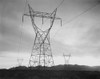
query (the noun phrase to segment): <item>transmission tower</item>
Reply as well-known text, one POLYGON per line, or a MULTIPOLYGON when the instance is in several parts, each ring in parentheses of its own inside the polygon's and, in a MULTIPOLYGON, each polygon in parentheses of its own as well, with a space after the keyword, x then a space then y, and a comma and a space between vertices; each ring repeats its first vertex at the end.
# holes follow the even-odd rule
POLYGON ((23 59, 19 58, 17 59, 18 65, 18 66, 22 66, 23 59))
POLYGON ((29 16, 31 19, 32 25, 35 32, 35 36, 34 43, 32 49, 31 55, 29 61, 29 65, 30 67, 37 66, 53 66, 54 64, 53 55, 52 54, 50 42, 50 30, 51 30, 54 23, 55 18, 57 21, 57 19, 61 21, 61 18, 57 17, 56 16, 57 8, 51 13, 36 11, 35 12, 29 4, 28 3, 29 13, 23 15, 25 16, 29 16), (42 24, 43 22, 43 18, 49 19, 50 21, 50 25, 48 29, 44 31, 37 26, 35 22, 35 19, 33 19, 37 17, 42 18, 42 24))
POLYGON ((69 59, 70 61, 71 54, 65 55, 63 52, 63 56, 65 61, 65 65, 69 65, 69 59))

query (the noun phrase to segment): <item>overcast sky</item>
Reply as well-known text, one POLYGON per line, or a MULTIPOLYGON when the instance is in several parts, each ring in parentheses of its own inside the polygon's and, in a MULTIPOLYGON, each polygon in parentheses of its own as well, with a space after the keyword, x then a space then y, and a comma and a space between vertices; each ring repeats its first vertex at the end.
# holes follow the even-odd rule
MULTIPOLYGON (((72 64, 88 65, 91 66, 100 65, 100 5, 99 5, 98 5, 87 12, 78 17, 69 23, 66 23, 76 16, 85 11, 91 7, 92 7, 98 3, 99 4, 99 0, 65 0, 62 5, 58 8, 57 13, 57 17, 58 15, 61 19, 62 17, 63 25, 61 28, 59 21, 55 21, 55 23, 51 31, 51 42, 52 52, 55 62, 55 64, 64 64, 64 62, 63 53, 67 54, 71 53, 72 55, 70 62, 72 64)), ((28 18, 26 17, 24 22, 22 25, 21 19, 24 11, 24 9, 26 13, 28 10, 28 8, 25 9, 25 0, 0 0, 0 16, 1 20, 0 25, 0 68, 5 67, 16 66, 17 64, 17 60, 15 60, 19 57, 20 59, 21 57, 24 59, 23 64, 26 65, 28 64, 28 60, 30 56, 33 43, 34 39, 34 31, 31 24, 30 18, 28 18), (23 39, 22 40, 22 41, 19 40, 23 39), (22 32, 22 36, 21 34, 22 32)), ((59 4, 62 0, 29 0, 30 5, 32 6, 34 10, 38 11, 49 12, 51 13, 59 4)))

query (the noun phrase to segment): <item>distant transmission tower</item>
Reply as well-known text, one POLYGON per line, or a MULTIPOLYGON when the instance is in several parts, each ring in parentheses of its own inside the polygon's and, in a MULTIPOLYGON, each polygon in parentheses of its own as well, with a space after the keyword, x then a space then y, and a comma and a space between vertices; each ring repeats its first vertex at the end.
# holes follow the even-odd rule
POLYGON ((34 11, 30 5, 28 3, 29 13, 23 15, 25 16, 29 16, 31 18, 33 29, 34 27, 35 34, 35 38, 34 43, 32 49, 31 55, 29 61, 29 65, 30 67, 37 66, 53 66, 54 64, 54 62, 51 49, 50 42, 50 31, 54 23, 54 20, 57 19, 61 21, 61 18, 57 17, 56 16, 57 8, 51 13, 42 12, 38 11, 34 11), (50 20, 50 27, 46 30, 44 31, 38 27, 37 26, 35 23, 35 17, 37 17, 42 18, 42 24, 43 22, 43 18, 45 18, 50 20))
POLYGON ((69 65, 69 59, 70 61, 71 54, 65 55, 63 52, 63 56, 65 61, 65 65, 69 65))
POLYGON ((18 66, 22 66, 23 59, 18 58, 17 60, 18 64, 18 66))

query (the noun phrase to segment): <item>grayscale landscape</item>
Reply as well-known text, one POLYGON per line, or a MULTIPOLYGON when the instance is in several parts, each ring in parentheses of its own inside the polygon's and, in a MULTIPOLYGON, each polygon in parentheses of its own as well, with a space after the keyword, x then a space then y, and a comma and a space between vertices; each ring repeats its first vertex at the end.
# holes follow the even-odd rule
POLYGON ((0 79, 100 79, 100 0, 0 0, 0 79))

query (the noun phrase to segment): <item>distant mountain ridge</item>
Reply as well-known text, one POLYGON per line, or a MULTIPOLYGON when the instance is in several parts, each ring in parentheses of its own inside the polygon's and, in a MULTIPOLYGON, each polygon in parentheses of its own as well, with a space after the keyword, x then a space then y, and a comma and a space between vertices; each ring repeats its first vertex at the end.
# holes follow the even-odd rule
POLYGON ((10 68, 12 70, 16 70, 21 69, 22 70, 35 69, 41 69, 54 70, 68 70, 81 71, 100 71, 100 66, 92 66, 94 67, 83 65, 73 65, 69 64, 71 65, 58 65, 50 67, 41 67, 43 66, 31 67, 21 66, 10 68))
POLYGON ((100 79, 100 66, 96 66, 92 67, 83 65, 56 65, 58 66, 46 67, 39 66, 35 67, 31 67, 21 66, 15 67, 8 69, 1 69, 0 72, 0 79, 100 79))

